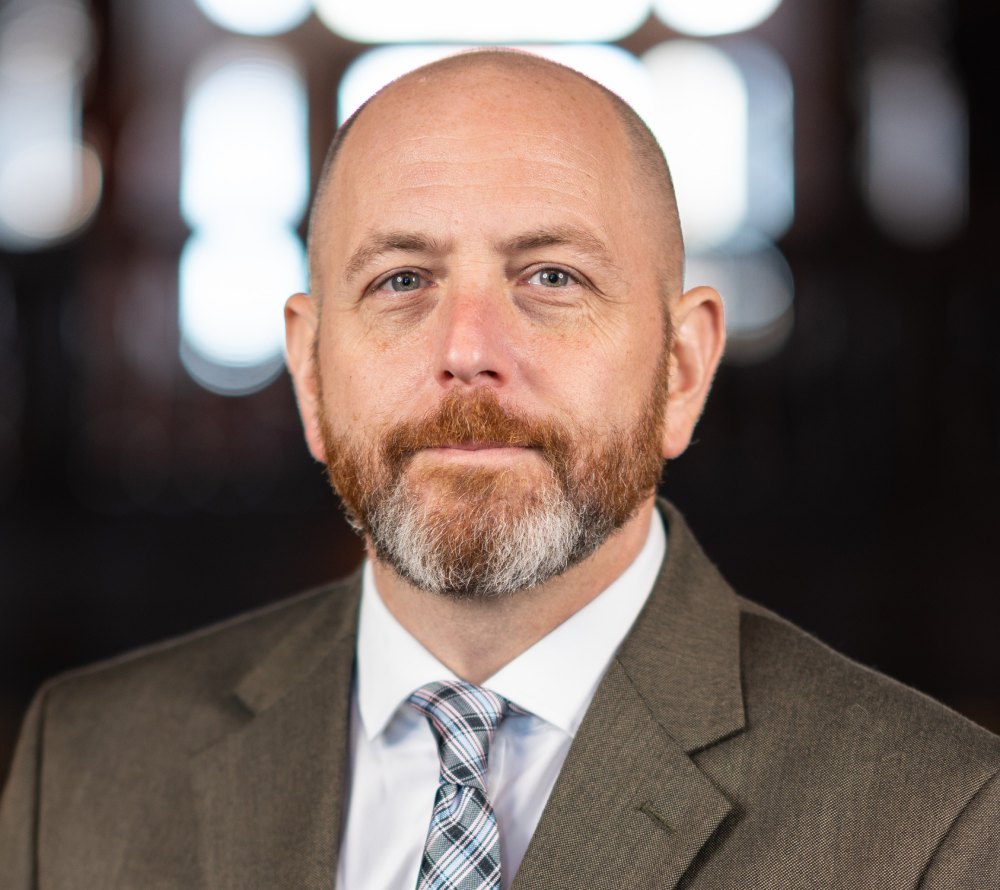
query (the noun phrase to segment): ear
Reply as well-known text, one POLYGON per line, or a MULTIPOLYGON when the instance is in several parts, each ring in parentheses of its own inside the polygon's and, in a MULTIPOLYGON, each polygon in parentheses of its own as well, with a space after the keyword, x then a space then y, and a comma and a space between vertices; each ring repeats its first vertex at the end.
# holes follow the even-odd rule
POLYGON ((319 332, 319 314, 315 298, 307 294, 297 293, 287 300, 284 312, 286 336, 286 364, 290 373, 309 451, 316 460, 325 463, 325 452, 321 433, 318 376, 319 370, 315 362, 314 342, 319 332))
POLYGON ((663 457, 670 459, 679 456, 689 445, 695 426, 705 404, 714 375, 722 355, 725 341, 724 311, 721 296, 710 287, 696 287, 682 295, 671 308, 674 329, 663 445, 663 457))

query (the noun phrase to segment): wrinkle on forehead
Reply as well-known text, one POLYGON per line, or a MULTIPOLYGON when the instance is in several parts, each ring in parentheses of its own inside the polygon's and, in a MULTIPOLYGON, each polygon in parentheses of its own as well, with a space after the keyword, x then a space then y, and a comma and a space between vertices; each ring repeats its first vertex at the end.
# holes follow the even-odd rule
POLYGON ((484 124, 478 115, 436 115, 426 104, 419 134, 398 136, 399 122, 386 114, 376 117, 374 108, 365 127, 359 122, 353 137, 364 144, 364 152, 346 150, 335 174, 338 186, 352 178, 365 175, 388 163, 440 162, 452 163, 466 151, 476 153, 478 163, 521 161, 530 162, 542 161, 577 172, 594 174, 598 171, 606 172, 611 158, 625 159, 627 148, 623 138, 614 139, 607 127, 589 124, 568 117, 552 122, 552 131, 540 132, 525 115, 506 113, 493 115, 491 129, 484 132, 484 124))
POLYGON ((560 195, 572 205, 604 198, 620 193, 622 182, 613 172, 586 169, 568 159, 529 157, 477 157, 473 163, 467 162, 463 153, 457 152, 447 159, 434 160, 414 155, 391 162, 360 165, 355 176, 347 176, 336 190, 345 202, 361 200, 376 194, 416 194, 423 190, 457 190, 456 200, 462 202, 461 190, 490 190, 513 197, 530 183, 534 193, 539 195, 541 189, 560 195))

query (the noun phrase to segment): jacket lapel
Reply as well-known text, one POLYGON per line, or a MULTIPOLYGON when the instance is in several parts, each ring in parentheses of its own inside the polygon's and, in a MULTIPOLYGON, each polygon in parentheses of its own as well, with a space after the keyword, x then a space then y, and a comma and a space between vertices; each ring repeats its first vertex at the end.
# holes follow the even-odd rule
POLYGON ((513 890, 559 890, 584 887, 672 888, 730 809, 729 803, 700 772, 683 750, 658 727, 619 664, 612 665, 581 728, 514 882, 513 890))
POLYGON ((514 890, 617 886, 666 890, 675 886, 733 806, 690 756, 742 730, 745 723, 740 678, 739 608, 735 597, 701 551, 677 511, 662 501, 659 506, 669 527, 668 556, 650 598, 608 670, 581 726, 513 885, 514 890))
POLYGON ((238 685, 223 710, 222 733, 193 757, 193 772, 204 886, 214 888, 293 887, 333 888, 336 871, 346 776, 355 629, 359 585, 355 578, 344 592, 327 594, 301 623, 290 631, 238 685))
MULTIPOLYGON (((673 889, 732 807, 690 756, 744 729, 739 665, 739 608, 734 595, 704 556, 677 512, 661 501, 660 508, 669 527, 668 556, 654 590, 602 682, 582 724, 513 885, 513 890, 617 886, 673 889)), ((286 886, 329 889, 334 886, 348 769, 347 745, 359 584, 357 577, 340 592, 329 594, 241 681, 220 712, 197 719, 200 737, 211 739, 194 758, 193 770, 204 886, 223 889, 286 886)))

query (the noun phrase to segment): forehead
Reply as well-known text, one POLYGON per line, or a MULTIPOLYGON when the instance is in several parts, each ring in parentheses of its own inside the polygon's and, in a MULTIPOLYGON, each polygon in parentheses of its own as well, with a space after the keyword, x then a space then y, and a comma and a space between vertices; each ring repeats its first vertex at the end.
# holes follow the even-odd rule
POLYGON ((430 72, 414 75, 377 96, 360 114, 341 149, 326 200, 332 203, 331 223, 339 232, 364 218, 388 212, 426 213, 430 202, 438 213, 490 201, 496 210, 532 207, 530 212, 559 211, 602 218, 609 228, 615 225, 631 195, 632 170, 627 141, 611 102, 596 87, 567 73, 545 69, 514 71, 484 67, 430 72))

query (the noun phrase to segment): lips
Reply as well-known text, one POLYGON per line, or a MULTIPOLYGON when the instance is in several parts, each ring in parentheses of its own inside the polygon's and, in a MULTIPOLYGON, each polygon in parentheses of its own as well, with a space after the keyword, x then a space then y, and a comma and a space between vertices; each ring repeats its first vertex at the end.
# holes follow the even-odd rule
POLYGON ((509 443, 492 441, 490 442, 475 441, 471 442, 467 442, 447 443, 428 446, 430 448, 464 450, 465 451, 474 451, 496 449, 523 448, 527 446, 519 445, 513 445, 509 443))

